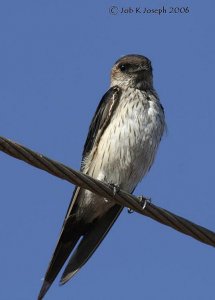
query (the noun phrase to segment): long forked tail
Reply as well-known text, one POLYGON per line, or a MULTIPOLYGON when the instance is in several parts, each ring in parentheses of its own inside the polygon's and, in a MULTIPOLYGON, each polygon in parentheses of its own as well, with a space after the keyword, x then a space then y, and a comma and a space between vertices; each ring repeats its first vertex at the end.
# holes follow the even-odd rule
POLYGON ((65 217, 63 226, 62 227, 60 236, 53 254, 47 270, 45 276, 44 281, 39 294, 38 300, 44 299, 43 298, 52 284, 55 279, 74 248, 78 242, 83 233, 81 231, 80 224, 77 223, 75 216, 72 212, 74 208, 73 207, 80 192, 80 188, 76 187, 73 192, 73 194, 65 217))
POLYGON ((73 235, 69 241, 64 241, 62 238, 62 234, 58 243, 51 260, 49 264, 49 266, 45 276, 44 281, 39 294, 38 299, 39 300, 43 299, 44 296, 47 292, 50 287, 57 276, 62 267, 77 243, 80 238, 81 234, 74 234, 73 232, 73 235))
POLYGON ((122 207, 118 205, 115 205, 102 217, 98 220, 92 224, 89 231, 84 235, 75 251, 69 261, 65 269, 60 282, 61 285, 64 284, 76 274, 80 269, 89 259, 95 251, 102 241, 112 226, 119 215, 122 209, 122 207))
MULTIPOLYGON (((100 244, 112 226, 120 213, 122 209, 122 207, 118 205, 115 205, 102 217, 89 226, 88 230, 86 230, 76 249, 70 259, 66 267, 61 279, 60 284, 63 284, 73 277, 88 260, 92 255, 100 244)), ((72 234, 69 240, 67 226, 65 226, 50 263, 47 271, 45 277, 43 284, 38 297, 38 300, 42 300, 48 290, 58 274, 63 265, 75 247, 79 240, 82 234, 77 233, 77 227, 75 228, 76 230, 71 230, 71 226, 69 226, 72 234)))

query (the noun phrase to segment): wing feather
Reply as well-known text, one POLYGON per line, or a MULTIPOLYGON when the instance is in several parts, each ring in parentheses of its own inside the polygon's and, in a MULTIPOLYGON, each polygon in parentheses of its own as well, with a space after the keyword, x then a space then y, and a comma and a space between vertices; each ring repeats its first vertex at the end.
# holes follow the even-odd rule
MULTIPOLYGON (((38 299, 42 299, 58 274, 60 270, 78 242, 80 240, 80 242, 70 261, 65 271, 61 282, 63 283, 70 279, 87 261, 92 255, 107 233, 121 211, 122 207, 116 205, 104 216, 101 219, 91 226, 89 225, 85 227, 83 225, 80 221, 76 223, 75 215, 78 208, 78 201, 82 189, 79 187, 75 187, 62 227, 59 239, 48 267, 43 284, 38 299), (81 240, 80 239, 83 236, 81 240)), ((121 89, 116 86, 109 89, 107 93, 104 95, 99 104, 91 123, 85 144, 82 157, 82 161, 90 152, 95 150, 104 131, 110 122, 116 108, 119 102, 121 94, 121 89)))

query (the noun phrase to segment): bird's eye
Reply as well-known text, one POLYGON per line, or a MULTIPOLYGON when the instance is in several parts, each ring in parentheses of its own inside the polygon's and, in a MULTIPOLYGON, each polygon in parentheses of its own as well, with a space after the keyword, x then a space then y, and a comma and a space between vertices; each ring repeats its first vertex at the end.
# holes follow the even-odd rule
POLYGON ((120 68, 121 72, 126 72, 124 71, 128 70, 129 66, 128 64, 123 64, 119 65, 119 70, 120 68))

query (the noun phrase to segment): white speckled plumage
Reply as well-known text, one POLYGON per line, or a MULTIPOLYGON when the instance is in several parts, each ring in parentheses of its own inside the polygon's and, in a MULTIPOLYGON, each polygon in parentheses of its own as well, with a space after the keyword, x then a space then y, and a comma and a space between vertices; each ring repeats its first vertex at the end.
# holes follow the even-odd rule
MULTIPOLYGON (((128 192, 133 192, 136 186, 150 168, 152 164, 165 127, 164 112, 153 86, 151 61, 145 57, 140 55, 128 55, 119 59, 112 68, 111 77, 111 87, 102 98, 91 122, 83 153, 81 170, 85 173, 100 180, 117 185, 128 192)), ((64 284, 76 274, 92 255, 106 235, 122 210, 122 207, 97 195, 83 189, 76 187, 64 220, 59 239, 48 267, 43 284, 37 300, 41 300, 48 290, 66 261, 70 255, 69 261, 62 275, 60 283, 64 284)))
MULTIPOLYGON (((160 141, 163 134, 165 124, 164 119, 164 113, 159 101, 155 93, 142 91, 134 88, 126 87, 122 92, 120 102, 112 118, 111 122, 106 129, 101 138, 95 153, 93 149, 86 158, 83 170, 93 177, 106 182, 116 184, 121 188, 128 192, 132 192, 136 186, 150 168, 152 164, 160 141)), ((85 208, 84 213, 86 218, 90 221, 106 212, 112 204, 97 196, 88 191, 84 191, 80 199, 85 208), (87 214, 86 206, 89 210, 89 214, 87 214)))

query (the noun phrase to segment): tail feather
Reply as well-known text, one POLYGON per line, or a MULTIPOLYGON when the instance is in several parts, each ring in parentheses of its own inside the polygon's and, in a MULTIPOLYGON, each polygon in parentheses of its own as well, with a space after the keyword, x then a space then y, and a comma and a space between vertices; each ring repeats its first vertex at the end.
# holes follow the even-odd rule
POLYGON ((66 283, 88 260, 92 255, 104 238, 117 218, 121 211, 122 207, 118 205, 114 205, 106 214, 99 219, 94 221, 92 224, 87 224, 80 221, 78 223, 75 216, 75 208, 73 200, 77 197, 79 193, 79 189, 76 189, 73 195, 74 197, 67 212, 64 224, 63 223, 61 234, 46 273, 45 278, 38 297, 38 300, 42 300, 45 295, 52 284, 56 277, 78 242, 80 242, 72 255, 70 260, 63 274, 61 279, 60 284, 66 283))
POLYGON ((45 277, 43 284, 38 297, 38 300, 41 300, 44 296, 53 282, 57 276, 62 267, 77 243, 81 236, 80 232, 76 234, 74 230, 73 233, 68 242, 63 235, 62 233, 61 238, 58 243, 51 260, 47 271, 45 277))
POLYGON ((123 207, 116 205, 110 209, 103 217, 96 221, 94 223, 90 228, 88 232, 84 235, 75 251, 70 259, 68 264, 64 271, 64 272, 60 281, 61 285, 65 283, 75 275, 80 269, 88 260, 92 255, 100 244, 114 223, 121 211, 123 207))
POLYGON ((60 236, 56 247, 48 267, 47 271, 45 275, 44 281, 37 300, 41 300, 47 292, 53 282, 54 281, 65 262, 76 245, 82 234, 80 225, 78 229, 78 225, 75 220, 74 215, 72 213, 73 207, 79 194, 80 188, 76 187, 73 192, 72 198, 65 217, 64 223, 62 227, 60 236))

